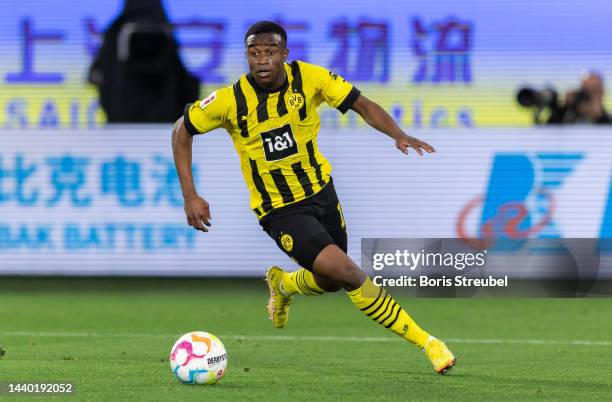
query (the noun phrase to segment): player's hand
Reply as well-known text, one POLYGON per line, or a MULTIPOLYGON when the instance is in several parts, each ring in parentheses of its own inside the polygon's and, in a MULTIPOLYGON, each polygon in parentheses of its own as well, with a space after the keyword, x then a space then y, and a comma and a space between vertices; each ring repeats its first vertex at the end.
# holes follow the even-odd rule
POLYGON ((396 146, 402 153, 407 154, 409 153, 409 148, 413 148, 421 157, 423 154, 423 149, 428 153, 432 153, 436 150, 430 145, 425 142, 413 137, 406 135, 404 135, 396 140, 396 146))
POLYGON ((193 228, 205 232, 209 231, 206 227, 212 226, 210 222, 211 218, 208 202, 203 198, 197 195, 185 198, 184 207, 188 225, 192 226, 193 228))

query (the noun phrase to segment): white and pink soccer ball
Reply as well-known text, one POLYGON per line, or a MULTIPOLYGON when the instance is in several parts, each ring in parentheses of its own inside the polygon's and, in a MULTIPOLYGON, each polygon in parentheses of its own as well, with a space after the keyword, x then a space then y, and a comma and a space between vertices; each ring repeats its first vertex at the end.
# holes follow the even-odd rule
POLYGON ((209 333, 201 331, 194 331, 183 335, 176 342, 172 348, 169 359, 172 371, 179 380, 185 384, 214 384, 220 381, 224 375, 227 367, 228 360, 226 350, 222 342, 215 336, 209 333))

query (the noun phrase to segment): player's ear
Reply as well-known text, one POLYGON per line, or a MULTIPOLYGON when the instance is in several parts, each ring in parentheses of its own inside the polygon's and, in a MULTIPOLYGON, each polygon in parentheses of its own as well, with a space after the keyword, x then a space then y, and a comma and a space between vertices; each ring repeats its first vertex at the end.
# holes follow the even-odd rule
POLYGON ((287 49, 286 46, 283 52, 283 61, 286 62, 287 62, 288 59, 289 49, 287 49))

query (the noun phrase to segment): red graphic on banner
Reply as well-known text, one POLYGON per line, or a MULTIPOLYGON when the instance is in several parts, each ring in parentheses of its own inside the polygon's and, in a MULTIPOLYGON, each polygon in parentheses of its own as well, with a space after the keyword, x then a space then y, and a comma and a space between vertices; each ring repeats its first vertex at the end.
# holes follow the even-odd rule
POLYGON ((479 196, 470 201, 462 210, 459 215, 456 226, 457 236, 472 246, 478 249, 484 249, 492 247, 499 235, 512 239, 518 239, 527 238, 534 234, 541 232, 552 220, 555 207, 553 198, 551 194, 543 190, 539 190, 537 194, 545 197, 548 204, 548 208, 545 216, 537 223, 525 229, 520 229, 521 225, 529 215, 529 210, 524 201, 510 201, 503 204, 497 209, 497 214, 481 224, 477 231, 480 235, 471 236, 467 233, 466 224, 468 218, 472 212, 483 203, 483 196, 479 196))

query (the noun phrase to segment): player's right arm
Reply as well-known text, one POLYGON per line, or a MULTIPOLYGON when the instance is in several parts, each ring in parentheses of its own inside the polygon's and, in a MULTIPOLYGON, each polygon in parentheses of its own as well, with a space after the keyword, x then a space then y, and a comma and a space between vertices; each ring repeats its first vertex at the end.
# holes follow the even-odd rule
POLYGON ((197 194, 192 173, 192 153, 193 135, 203 134, 225 125, 233 97, 231 87, 227 87, 213 93, 206 98, 186 106, 184 116, 178 119, 173 128, 172 135, 172 145, 174 159, 184 199, 184 208, 188 224, 196 229, 207 232, 206 226, 210 226, 211 215, 208 202, 197 194))
POLYGON ((183 116, 176 121, 172 131, 172 143, 173 155, 184 199, 184 209, 186 216, 188 225, 192 226, 193 228, 207 232, 206 226, 210 226, 210 219, 211 219, 208 202, 197 194, 195 187, 192 171, 192 151, 193 135, 186 129, 183 116))

